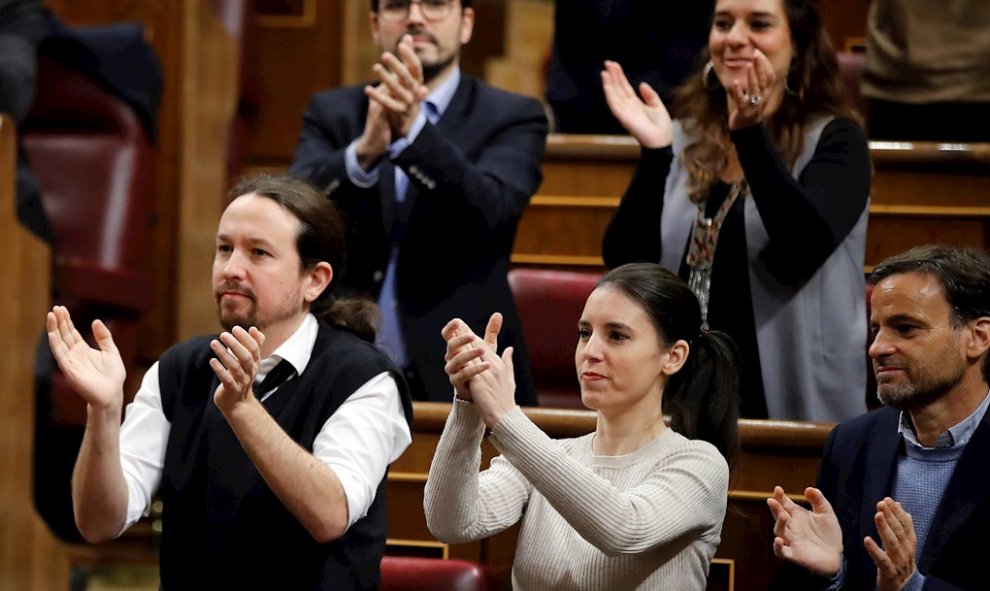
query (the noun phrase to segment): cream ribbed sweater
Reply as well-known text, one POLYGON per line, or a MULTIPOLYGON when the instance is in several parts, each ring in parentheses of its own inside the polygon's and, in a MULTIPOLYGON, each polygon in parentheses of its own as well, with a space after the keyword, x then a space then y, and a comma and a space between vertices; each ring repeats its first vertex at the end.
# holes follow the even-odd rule
POLYGON ((664 589, 701 591, 705 589, 708 567, 718 545, 727 502, 728 466, 718 451, 706 442, 688 439, 669 429, 633 453, 621 456, 595 456, 592 451, 592 435, 566 440, 551 440, 517 408, 503 417, 493 430, 493 442, 502 455, 493 459, 489 469, 479 474, 484 426, 471 403, 455 402, 439 443, 426 486, 424 504, 429 529, 439 540, 460 544, 493 535, 523 518, 512 574, 515 591, 664 589))

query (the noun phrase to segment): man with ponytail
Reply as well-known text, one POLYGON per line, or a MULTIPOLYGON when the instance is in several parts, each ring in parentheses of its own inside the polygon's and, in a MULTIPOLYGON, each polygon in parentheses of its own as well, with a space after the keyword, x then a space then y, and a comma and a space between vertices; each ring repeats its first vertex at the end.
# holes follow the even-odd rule
POLYGON ((344 262, 346 227, 335 206, 307 183, 287 176, 263 176, 243 179, 232 189, 217 232, 212 280, 223 333, 195 338, 172 347, 148 370, 121 426, 125 370, 108 328, 98 320, 93 327, 98 349, 81 340, 65 308, 56 306, 48 315, 48 335, 53 354, 72 386, 87 402, 87 425, 73 477, 73 502, 77 526, 90 543, 115 538, 149 511, 153 495, 160 490, 164 505, 160 560, 162 589, 234 588, 337 589, 377 589, 386 532, 384 485, 387 468, 410 443, 411 402, 399 371, 374 346, 375 304, 332 300, 331 286, 344 262))
POLYGON ((522 520, 512 577, 514 589, 652 589, 705 590, 709 566, 718 545, 726 508, 730 467, 738 448, 739 352, 725 333, 702 331, 700 304, 685 282, 655 263, 624 264, 603 276, 588 299, 578 324, 575 362, 584 404, 598 413, 595 432, 575 439, 551 440, 514 403, 513 348, 507 348, 501 357, 494 352, 501 318, 494 314, 483 340, 456 318, 443 329, 448 344, 446 369, 455 390, 455 400, 431 467, 424 499, 428 527, 442 542, 459 543, 490 536, 522 520), (479 474, 480 444, 487 427, 500 454, 479 474))

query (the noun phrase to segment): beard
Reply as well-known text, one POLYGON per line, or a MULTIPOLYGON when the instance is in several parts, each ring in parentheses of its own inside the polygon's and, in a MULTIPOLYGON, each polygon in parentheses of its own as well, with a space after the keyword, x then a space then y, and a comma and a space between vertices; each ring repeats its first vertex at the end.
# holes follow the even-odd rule
POLYGON ((257 324, 257 299, 252 289, 235 282, 225 282, 214 288, 214 294, 217 305, 218 318, 221 326, 228 332, 238 325, 246 329, 257 324), (223 304, 222 296, 223 292, 234 292, 242 295, 248 299, 249 303, 247 310, 238 313, 235 306, 223 304))
POLYGON ((917 374, 907 383, 889 383, 877 382, 877 396, 882 404, 900 410, 906 410, 923 407, 940 398, 957 386, 961 381, 965 373, 965 365, 948 366, 939 373, 936 369, 940 365, 937 361, 927 363, 923 366, 917 368, 913 373, 917 374))
POLYGON ((240 326, 246 330, 252 326, 257 326, 257 307, 253 302, 245 313, 238 313, 231 310, 227 310, 222 304, 218 305, 218 311, 219 321, 224 330, 228 332, 232 330, 235 326, 240 326))
POLYGON ((455 56, 452 55, 432 63, 423 63, 422 65, 424 81, 424 84, 428 84, 431 82, 454 62, 455 56))
POLYGON ((248 287, 234 282, 224 282, 215 289, 219 323, 228 332, 236 326, 240 326, 246 330, 254 326, 263 332, 269 327, 291 318, 304 311, 307 307, 302 298, 301 287, 297 286, 297 291, 287 295, 280 308, 272 309, 270 305, 265 312, 259 316, 259 310, 256 294, 248 287), (248 300, 246 309, 242 309, 245 303, 240 301, 233 304, 225 304, 220 295, 225 292, 234 292, 242 295, 248 300))

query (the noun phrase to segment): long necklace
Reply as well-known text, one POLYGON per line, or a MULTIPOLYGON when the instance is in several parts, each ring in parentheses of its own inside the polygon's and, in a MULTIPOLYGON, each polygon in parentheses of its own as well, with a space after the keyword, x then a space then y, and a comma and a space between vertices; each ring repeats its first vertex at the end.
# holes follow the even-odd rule
POLYGON ((708 311, 710 294, 712 266, 720 230, 727 214, 745 187, 745 180, 731 185, 729 193, 713 218, 705 216, 705 202, 699 203, 694 225, 692 230, 687 260, 690 270, 688 284, 698 299, 701 307, 702 327, 708 330, 708 311))

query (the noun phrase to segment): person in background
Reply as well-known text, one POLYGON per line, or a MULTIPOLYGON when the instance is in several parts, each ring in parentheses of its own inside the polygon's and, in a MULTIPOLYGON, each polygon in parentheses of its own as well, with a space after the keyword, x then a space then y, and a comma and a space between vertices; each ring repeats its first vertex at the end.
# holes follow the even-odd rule
MULTIPOLYGON (((25 120, 34 98, 37 72, 37 49, 39 44, 48 34, 49 28, 42 0, 0 0, 0 112, 10 114, 18 124, 25 120)), ((51 231, 41 203, 40 188, 23 153, 18 153, 16 187, 18 220, 38 237, 51 243, 51 231)))
POLYGON ((672 101, 674 92, 697 67, 707 38, 714 0, 696 0, 689 2, 658 2, 654 0, 557 0, 554 7, 554 30, 545 95, 554 115, 554 130, 563 133, 604 134, 624 134, 625 130, 611 114, 600 86, 601 63, 607 59, 623 64, 625 72, 635 85, 644 81, 657 91, 665 102, 672 101))
POLYGON ((730 467, 738 448, 738 352, 726 334, 702 330, 700 304, 682 280, 654 263, 624 265, 604 275, 588 298, 578 324, 575 363, 583 404, 597 413, 596 431, 575 439, 551 441, 514 402, 513 350, 495 353, 500 317, 494 314, 483 341, 457 318, 443 329, 448 344, 446 369, 457 394, 430 469, 423 502, 430 531, 443 542, 462 543, 493 535, 522 520, 512 573, 514 590, 575 589, 705 589, 709 565, 718 545, 726 507, 730 467), (487 429, 501 454, 479 475, 482 440, 487 429))
POLYGON ((866 375, 864 344, 866 336, 864 261, 871 170, 866 138, 847 102, 834 53, 813 0, 720 0, 716 3, 707 50, 709 62, 680 89, 673 121, 665 104, 649 85, 631 86, 618 63, 606 62, 601 81, 612 112, 643 147, 638 167, 604 235, 603 254, 607 267, 634 261, 655 261, 684 278, 701 301, 704 325, 730 334, 743 352, 742 417, 838 421, 865 411, 866 375))
POLYGON ((804 490, 812 510, 799 506, 778 486, 768 503, 775 520, 773 552, 803 568, 784 570, 778 589, 825 589, 897 591, 986 589, 986 533, 990 525, 990 476, 985 463, 990 451, 990 299, 990 256, 982 250, 926 245, 889 258, 874 268, 870 323, 873 340, 869 350, 877 380, 877 393, 884 407, 836 426, 826 443, 816 487, 804 490))
POLYGON ((290 171, 315 183, 347 214, 350 222, 352 253, 342 287, 378 299, 384 315, 378 342, 402 368, 416 399, 449 401, 448 385, 442 374, 444 346, 438 335, 449 318, 458 316, 479 332, 494 309, 503 311, 505 343, 521 353, 516 369, 519 403, 536 404, 528 357, 507 277, 510 253, 521 214, 541 182, 540 164, 545 147, 548 121, 538 100, 500 91, 462 73, 458 66, 461 47, 470 40, 476 21, 470 0, 371 0, 370 22, 373 38, 385 53, 373 70, 378 84, 337 89, 315 94, 306 110, 302 132, 290 171))
POLYGON ((990 3, 983 0, 947 0, 935 3, 910 0, 871 0, 866 27, 866 60, 861 83, 861 93, 867 98, 868 132, 871 139, 909 141, 990 142, 990 52, 990 3))
POLYGON ((47 316, 49 342, 55 358, 71 385, 87 402, 86 430, 73 476, 72 492, 76 523, 88 542, 113 539, 150 511, 153 495, 160 489, 163 505, 160 568, 162 588, 377 589, 386 536, 385 473, 410 442, 411 402, 396 368, 374 346, 373 303, 334 299, 330 288, 335 270, 343 268, 346 228, 341 214, 314 187, 288 176, 249 177, 234 186, 218 227, 212 279, 222 334, 191 339, 169 349, 148 371, 121 424, 125 370, 110 333, 100 320, 93 323, 98 349, 84 342, 64 307, 55 307, 47 316))

